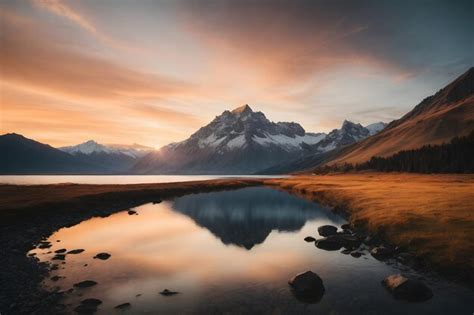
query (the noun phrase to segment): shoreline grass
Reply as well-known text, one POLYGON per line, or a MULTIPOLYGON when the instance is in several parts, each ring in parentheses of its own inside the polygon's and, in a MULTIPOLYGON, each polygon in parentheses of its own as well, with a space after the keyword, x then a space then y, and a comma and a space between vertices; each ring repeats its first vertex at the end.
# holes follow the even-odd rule
POLYGON ((295 176, 284 179, 273 179, 265 181, 266 185, 273 186, 332 207, 337 211, 344 211, 352 225, 363 228, 373 235, 378 235, 395 245, 404 248, 437 270, 474 280, 474 175, 443 174, 429 175, 402 173, 368 173, 295 176))

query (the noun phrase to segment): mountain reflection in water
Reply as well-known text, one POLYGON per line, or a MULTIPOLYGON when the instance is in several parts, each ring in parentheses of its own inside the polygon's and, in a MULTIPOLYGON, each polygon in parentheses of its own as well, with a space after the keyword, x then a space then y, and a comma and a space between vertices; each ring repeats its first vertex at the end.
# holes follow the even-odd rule
POLYGON ((280 232, 292 232, 299 231, 308 220, 319 219, 327 219, 340 224, 341 219, 330 211, 314 203, 278 191, 265 188, 248 188, 235 191, 218 192, 214 193, 189 195, 176 199, 172 205, 173 209, 190 217, 201 227, 206 228, 226 245, 233 244, 251 250, 255 245, 263 243, 272 230, 276 230, 280 232))

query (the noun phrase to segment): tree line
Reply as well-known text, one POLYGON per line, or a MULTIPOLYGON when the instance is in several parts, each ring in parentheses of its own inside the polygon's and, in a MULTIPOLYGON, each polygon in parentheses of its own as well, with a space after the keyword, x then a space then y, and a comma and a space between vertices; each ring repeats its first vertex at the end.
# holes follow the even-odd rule
POLYGON ((369 161, 355 165, 348 163, 339 165, 318 167, 314 172, 320 174, 332 172, 346 172, 364 170, 373 170, 385 172, 402 172, 425 173, 474 173, 474 130, 468 136, 462 137, 455 137, 448 143, 437 145, 426 145, 420 148, 411 150, 404 150, 388 157, 372 157, 369 161))

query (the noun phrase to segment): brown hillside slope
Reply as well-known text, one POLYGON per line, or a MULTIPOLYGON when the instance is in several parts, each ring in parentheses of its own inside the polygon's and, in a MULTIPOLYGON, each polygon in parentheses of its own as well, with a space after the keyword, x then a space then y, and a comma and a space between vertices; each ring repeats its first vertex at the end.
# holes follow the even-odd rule
POLYGON ((415 149, 427 144, 438 144, 449 141, 456 136, 464 136, 474 130, 474 68, 470 68, 468 71, 434 95, 425 99, 411 111, 400 119, 392 122, 382 132, 344 150, 329 162, 329 164, 354 163, 364 162, 375 156, 390 156, 402 150, 415 149))

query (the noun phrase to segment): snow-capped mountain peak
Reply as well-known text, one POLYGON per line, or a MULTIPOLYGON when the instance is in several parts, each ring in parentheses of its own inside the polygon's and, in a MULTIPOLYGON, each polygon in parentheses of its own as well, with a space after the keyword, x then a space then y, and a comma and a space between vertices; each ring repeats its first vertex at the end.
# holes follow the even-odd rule
POLYGON ((184 146, 196 146, 200 149, 211 148, 218 148, 219 152, 233 150, 244 147, 258 145, 267 147, 272 145, 279 146, 287 151, 298 149, 304 143, 311 145, 320 141, 326 135, 307 133, 298 123, 288 122, 281 122, 275 123, 268 120, 262 112, 254 112, 247 104, 230 111, 225 111, 206 126, 201 128, 188 139, 182 142, 173 144, 166 147, 173 149, 184 146))
POLYGON ((201 128, 184 141, 168 145, 162 148, 159 153, 148 156, 136 166, 137 172, 145 172, 170 173, 174 172, 185 173, 251 173, 263 168, 304 154, 310 146, 316 144, 324 138, 326 134, 319 134, 307 133, 301 125, 291 122, 272 122, 261 112, 252 110, 250 106, 246 104, 231 111, 227 110, 217 116, 207 125, 201 128))
POLYGON ((119 155, 121 154, 129 156, 135 159, 136 158, 141 157, 150 152, 152 148, 147 147, 138 145, 131 146, 123 145, 104 145, 97 142, 93 140, 89 140, 77 145, 72 146, 68 146, 59 148, 60 150, 68 153, 73 155, 84 154, 82 155, 103 154, 115 154, 119 155))
POLYGON ((383 122, 377 122, 368 125, 364 127, 369 130, 370 135, 373 135, 379 132, 384 129, 387 125, 387 123, 383 122))

